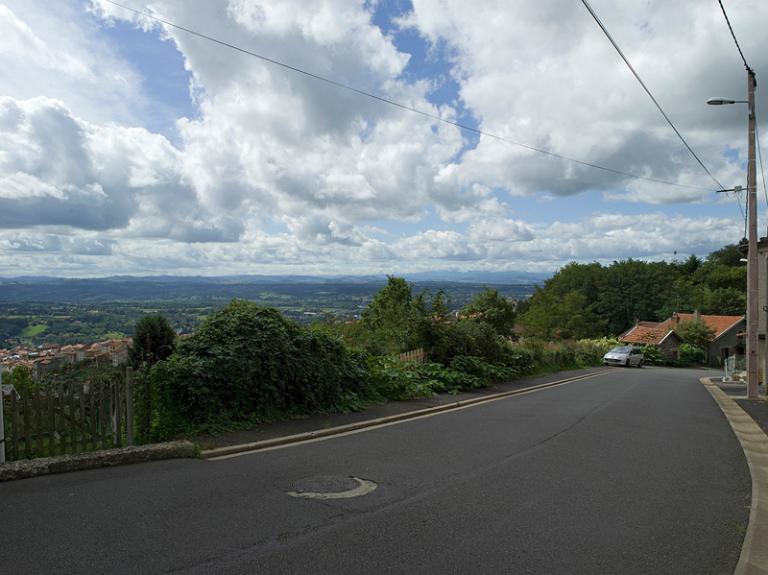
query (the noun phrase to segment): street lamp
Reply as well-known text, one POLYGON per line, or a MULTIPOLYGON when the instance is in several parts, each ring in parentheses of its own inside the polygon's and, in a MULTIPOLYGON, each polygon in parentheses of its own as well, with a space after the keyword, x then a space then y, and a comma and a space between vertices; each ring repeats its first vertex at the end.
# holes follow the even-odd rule
POLYGON ((740 103, 746 103, 748 107, 748 159, 747 182, 748 231, 747 274, 747 390, 749 399, 757 398, 758 382, 758 357, 757 353, 758 337, 758 277, 756 179, 754 95, 756 84, 754 72, 747 67, 748 79, 748 100, 736 100, 725 98, 711 98, 706 101, 708 105, 724 105, 740 103))

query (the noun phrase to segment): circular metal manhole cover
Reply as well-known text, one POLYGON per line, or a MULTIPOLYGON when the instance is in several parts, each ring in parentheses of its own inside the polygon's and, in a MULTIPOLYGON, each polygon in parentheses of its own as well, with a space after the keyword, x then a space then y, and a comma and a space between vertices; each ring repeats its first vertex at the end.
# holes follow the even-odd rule
POLYGON ((372 481, 351 476, 316 476, 295 481, 291 486, 294 489, 285 493, 293 497, 313 499, 342 499, 362 496, 373 491, 377 488, 377 484, 372 481))

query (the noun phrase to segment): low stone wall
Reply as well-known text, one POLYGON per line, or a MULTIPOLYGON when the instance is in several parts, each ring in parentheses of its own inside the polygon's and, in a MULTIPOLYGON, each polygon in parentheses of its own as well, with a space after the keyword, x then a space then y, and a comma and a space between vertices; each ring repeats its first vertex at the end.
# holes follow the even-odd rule
POLYGON ((165 443, 112 449, 88 452, 72 455, 14 461, 0 466, 0 482, 20 479, 50 474, 91 469, 158 460, 178 458, 197 458, 198 450, 194 444, 188 441, 176 441, 165 443))

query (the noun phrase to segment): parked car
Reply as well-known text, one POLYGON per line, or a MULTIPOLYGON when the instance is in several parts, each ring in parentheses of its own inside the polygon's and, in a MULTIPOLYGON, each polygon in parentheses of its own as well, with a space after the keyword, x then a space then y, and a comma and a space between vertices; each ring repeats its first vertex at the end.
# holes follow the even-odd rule
POLYGON ((603 361, 604 365, 613 365, 629 367, 634 366, 641 367, 644 361, 644 356, 641 349, 639 348, 627 345, 628 346, 618 346, 613 348, 603 356, 603 361))

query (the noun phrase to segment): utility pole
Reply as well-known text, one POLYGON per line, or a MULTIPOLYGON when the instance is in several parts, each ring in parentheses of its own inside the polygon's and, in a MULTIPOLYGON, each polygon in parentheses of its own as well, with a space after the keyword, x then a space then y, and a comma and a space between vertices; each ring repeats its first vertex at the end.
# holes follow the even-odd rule
POLYGON ((6 460, 5 445, 4 420, 3 389, 2 376, 3 370, 1 365, 0 368, 0 465, 4 464, 6 460))
POLYGON ((747 300, 747 382, 748 398, 755 399, 758 395, 758 320, 759 307, 758 296, 758 267, 756 179, 755 126, 755 114, 754 95, 756 86, 755 75, 751 69, 747 68, 749 121, 748 122, 748 158, 747 181, 748 225, 747 300))

